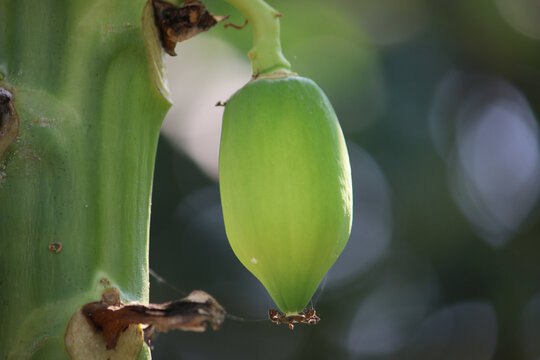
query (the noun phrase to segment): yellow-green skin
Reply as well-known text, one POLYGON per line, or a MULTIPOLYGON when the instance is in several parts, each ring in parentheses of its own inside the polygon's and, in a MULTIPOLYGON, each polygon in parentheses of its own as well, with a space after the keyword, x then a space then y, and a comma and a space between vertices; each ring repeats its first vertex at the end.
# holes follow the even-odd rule
POLYGON ((231 247, 244 266, 262 282, 281 311, 289 315, 303 311, 325 274, 334 263, 346 245, 350 233, 352 210, 352 191, 349 159, 343 135, 333 108, 322 90, 311 80, 295 75, 279 79, 259 79, 250 82, 231 97, 225 108, 220 151, 220 187, 226 231, 231 247))

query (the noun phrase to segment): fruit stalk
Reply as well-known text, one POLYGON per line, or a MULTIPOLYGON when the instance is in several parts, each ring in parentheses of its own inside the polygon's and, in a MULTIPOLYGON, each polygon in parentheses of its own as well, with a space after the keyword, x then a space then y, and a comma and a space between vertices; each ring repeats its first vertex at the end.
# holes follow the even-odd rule
POLYGON ((291 66, 289 62, 284 56, 281 49, 279 19, 282 15, 262 0, 225 0, 242 12, 252 27, 253 31, 253 46, 248 55, 252 64, 253 74, 259 76, 267 75, 276 72, 289 73, 291 66))

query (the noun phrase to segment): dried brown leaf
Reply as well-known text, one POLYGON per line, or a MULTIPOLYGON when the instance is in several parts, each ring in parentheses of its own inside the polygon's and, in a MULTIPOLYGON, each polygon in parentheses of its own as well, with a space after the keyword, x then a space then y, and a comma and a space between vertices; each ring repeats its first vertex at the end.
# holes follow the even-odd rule
POLYGON ((229 16, 215 16, 209 12, 204 4, 197 0, 186 0, 182 6, 177 6, 163 0, 153 0, 154 14, 156 25, 160 32, 160 36, 163 47, 168 54, 172 56, 176 56, 175 49, 176 43, 184 41, 200 33, 208 30, 219 22, 225 20, 229 16))
POLYGON ((190 293, 187 297, 177 301, 160 304, 151 304, 147 305, 139 304, 121 304, 118 299, 112 297, 106 298, 105 294, 100 302, 89 303, 82 307, 82 312, 96 329, 104 332, 108 349, 114 349, 121 333, 131 324, 145 324, 149 326, 147 333, 151 334, 154 330, 164 332, 171 330, 179 330, 200 332, 205 331, 208 324, 216 331, 224 320, 226 312, 214 298, 205 292, 197 290, 190 293))

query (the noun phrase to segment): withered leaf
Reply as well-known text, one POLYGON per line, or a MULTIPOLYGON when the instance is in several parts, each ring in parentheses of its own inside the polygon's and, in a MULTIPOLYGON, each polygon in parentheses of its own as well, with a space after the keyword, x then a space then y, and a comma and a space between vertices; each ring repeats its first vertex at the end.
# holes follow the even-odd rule
POLYGON ((175 48, 176 43, 184 41, 200 33, 208 30, 219 22, 225 20, 229 16, 215 16, 208 11, 206 7, 201 1, 195 0, 186 0, 182 6, 177 6, 163 0, 152 0, 156 25, 160 33, 160 38, 164 49, 170 56, 176 56, 175 48))
POLYGON ((226 312, 214 298, 205 292, 198 290, 190 293, 187 297, 177 301, 160 304, 151 304, 147 305, 137 304, 122 304, 118 301, 105 298, 98 302, 89 303, 83 306, 81 310, 95 329, 103 331, 107 342, 107 349, 115 349, 120 334, 131 324, 147 324, 151 330, 165 332, 171 330, 179 330, 200 332, 205 331, 208 324, 216 331, 224 320, 226 312))

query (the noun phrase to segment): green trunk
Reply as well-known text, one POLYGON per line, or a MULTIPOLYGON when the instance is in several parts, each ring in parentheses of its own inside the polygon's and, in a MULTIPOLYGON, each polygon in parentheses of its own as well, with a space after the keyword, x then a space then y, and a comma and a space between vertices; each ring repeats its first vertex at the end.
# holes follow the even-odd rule
MULTIPOLYGON (((9 148, 0 166, 0 359, 67 359, 64 347, 64 332, 71 315, 85 303, 99 300, 106 280, 119 289, 124 301, 148 301, 148 231, 151 190, 155 153, 161 122, 170 104, 156 84, 154 61, 160 62, 161 51, 151 34, 146 36, 154 52, 152 61, 147 53, 141 22, 145 2, 141 0, 100 0, 96 1, 56 0, 0 0, 0 87, 10 90, 20 121, 19 135, 9 148), (54 242, 63 244, 59 253, 50 250, 48 245, 54 242)), ((145 349, 143 357, 150 357, 145 349)))

